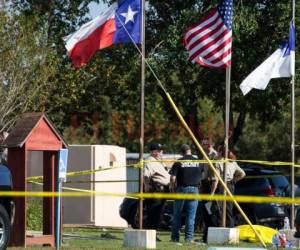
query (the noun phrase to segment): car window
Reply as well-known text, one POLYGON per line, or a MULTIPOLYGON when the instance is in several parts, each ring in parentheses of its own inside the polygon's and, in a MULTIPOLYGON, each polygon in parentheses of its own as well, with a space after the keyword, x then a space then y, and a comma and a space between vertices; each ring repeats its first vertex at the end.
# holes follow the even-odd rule
POLYGON ((289 183, 286 177, 284 176, 273 176, 275 177, 270 177, 269 180, 272 187, 276 187, 283 188, 289 185, 289 183))
POLYGON ((267 188, 268 188, 270 184, 269 183, 268 179, 264 178, 260 178, 259 176, 253 176, 247 178, 247 177, 240 181, 236 183, 236 187, 241 188, 248 188, 255 187, 256 189, 267 188))

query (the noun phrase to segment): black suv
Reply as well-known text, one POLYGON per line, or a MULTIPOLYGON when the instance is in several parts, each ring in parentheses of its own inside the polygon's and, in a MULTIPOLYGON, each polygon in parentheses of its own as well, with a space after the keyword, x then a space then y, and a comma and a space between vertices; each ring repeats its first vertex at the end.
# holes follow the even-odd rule
MULTIPOLYGON (((13 222, 15 209, 14 204, 11 198, 9 197, 0 197, 0 250, 6 249, 8 243, 10 238, 11 228, 11 226, 13 222)), ((11 191, 12 189, 12 179, 10 170, 5 166, 4 165, 0 165, 0 192, 3 191, 11 191)))
MULTIPOLYGON (((260 196, 273 197, 285 197, 290 195, 290 184, 288 180, 284 174, 274 169, 266 169, 266 166, 260 165, 246 165, 242 167, 246 173, 246 177, 235 185, 235 195, 260 196)), ((269 203, 240 203, 242 208, 249 218, 253 224, 260 224, 270 226, 278 229, 283 227, 283 221, 285 216, 289 216, 288 212, 288 208, 285 204, 269 203)), ((234 211, 235 219, 237 225, 244 224, 244 221, 240 214, 236 211, 234 211)), ((300 189, 296 186, 296 192, 300 189)))

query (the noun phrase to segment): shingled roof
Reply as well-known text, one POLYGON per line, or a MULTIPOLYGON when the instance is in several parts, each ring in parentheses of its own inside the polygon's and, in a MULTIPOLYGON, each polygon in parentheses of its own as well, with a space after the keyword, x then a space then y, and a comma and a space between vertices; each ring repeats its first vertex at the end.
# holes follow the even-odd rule
POLYGON ((44 113, 24 113, 21 118, 17 121, 15 126, 9 134, 8 136, 3 143, 3 146, 9 148, 18 147, 22 147, 31 133, 38 125, 40 120, 44 119, 49 126, 53 131, 56 136, 61 140, 64 147, 67 147, 67 143, 64 140, 60 134, 44 113))

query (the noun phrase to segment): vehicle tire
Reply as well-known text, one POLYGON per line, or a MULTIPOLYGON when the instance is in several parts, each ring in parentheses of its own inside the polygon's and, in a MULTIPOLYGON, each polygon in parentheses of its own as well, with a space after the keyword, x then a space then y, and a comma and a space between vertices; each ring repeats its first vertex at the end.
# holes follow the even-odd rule
POLYGON ((10 229, 11 231, 10 225, 10 221, 9 216, 5 208, 0 204, 0 250, 2 250, 6 249, 8 243, 10 238, 10 229))

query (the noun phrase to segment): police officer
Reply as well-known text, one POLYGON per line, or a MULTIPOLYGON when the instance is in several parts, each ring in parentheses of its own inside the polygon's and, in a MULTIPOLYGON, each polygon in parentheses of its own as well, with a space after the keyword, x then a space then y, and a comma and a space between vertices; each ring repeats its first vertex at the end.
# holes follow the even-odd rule
MULTIPOLYGON (((233 195, 234 192, 234 187, 235 183, 244 178, 246 174, 238 165, 235 161, 231 161, 226 164, 227 168, 226 169, 226 183, 228 188, 233 195)), ((233 208, 233 202, 226 202, 226 227, 234 227, 233 208)), ((216 177, 212 177, 212 194, 223 194, 223 188, 216 177)), ((217 212, 218 222, 217 226, 221 226, 222 220, 220 211, 222 211, 221 204, 223 202, 213 202, 214 208, 213 206, 212 211, 217 212)), ((216 165, 216 170, 221 178, 223 175, 224 167, 225 163, 219 161, 216 165)), ((218 146, 218 159, 223 160, 225 155, 225 150, 224 146, 218 146)), ((228 158, 232 160, 236 160, 235 156, 230 150, 228 153, 228 158)))
MULTIPOLYGON (((170 176, 163 162, 161 162, 162 159, 163 147, 160 143, 152 142, 149 148, 150 152, 150 156, 146 160, 144 167, 144 186, 145 192, 164 192, 168 191, 170 180, 170 176)), ((162 213, 164 207, 165 201, 164 199, 146 199, 145 204, 147 216, 145 223, 145 227, 148 229, 157 229, 159 224, 162 213)), ((160 240, 157 238, 158 242, 160 240)))
MULTIPOLYGON (((203 232, 203 242, 207 242, 207 237, 208 227, 215 226, 217 226, 216 223, 211 216, 211 212, 210 210, 208 211, 209 206, 207 206, 211 204, 211 201, 204 201, 199 204, 199 208, 197 212, 197 221, 198 223, 202 222, 203 232)), ((210 168, 208 164, 204 164, 204 168, 201 180, 200 191, 201 194, 211 194, 212 192, 212 177, 213 175, 210 168)), ((218 156, 218 152, 214 149, 214 145, 213 141, 209 138, 204 138, 201 142, 202 147, 210 160, 217 160, 218 156)))
MULTIPOLYGON (((174 163, 170 172, 171 176, 171 191, 178 193, 185 194, 198 194, 198 187, 200 182, 203 169, 203 165, 194 161, 198 159, 192 156, 190 145, 184 144, 181 147, 182 158, 179 158, 181 161, 174 163)), ((198 200, 174 200, 174 209, 172 226, 171 241, 178 242, 180 237, 179 233, 181 226, 181 218, 183 210, 185 210, 185 242, 193 242, 194 231, 195 217, 198 205, 198 200)))

